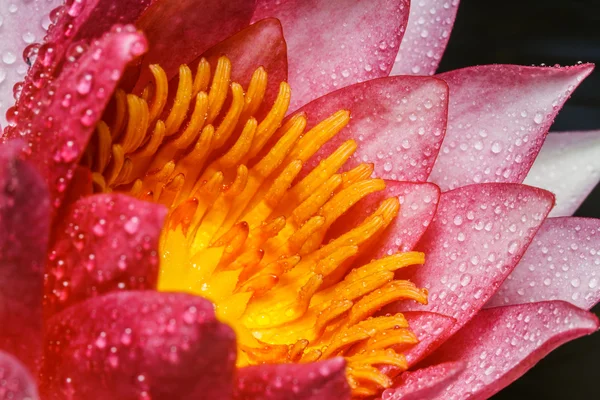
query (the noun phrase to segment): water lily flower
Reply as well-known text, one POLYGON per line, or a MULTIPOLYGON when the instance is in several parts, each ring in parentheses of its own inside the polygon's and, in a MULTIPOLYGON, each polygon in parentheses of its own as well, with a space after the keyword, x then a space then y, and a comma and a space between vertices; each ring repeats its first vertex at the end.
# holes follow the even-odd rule
POLYGON ((512 382, 558 345, 595 331, 599 321, 588 311, 600 298, 600 220, 568 217, 598 179, 597 173, 574 174, 568 167, 577 165, 580 172, 597 158, 585 143, 598 137, 593 133, 567 133, 545 137, 560 107, 593 68, 589 63, 568 67, 477 66, 433 76, 449 36, 459 0, 280 0, 67 0, 38 0, 22 2, 3 1, 2 60, 12 68, 3 75, 1 107, 9 108, 0 153, 0 302, 0 394, 9 399, 329 399, 334 398, 439 399, 487 398, 512 382), (29 69, 15 60, 22 51, 29 69))

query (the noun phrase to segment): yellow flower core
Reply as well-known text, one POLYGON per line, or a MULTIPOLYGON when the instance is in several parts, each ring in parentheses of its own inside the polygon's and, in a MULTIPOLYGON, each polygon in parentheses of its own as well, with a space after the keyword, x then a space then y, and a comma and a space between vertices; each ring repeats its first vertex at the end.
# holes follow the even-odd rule
POLYGON ((91 168, 96 192, 125 192, 141 199, 162 203, 170 209, 160 242, 160 265, 159 290, 193 293, 213 301, 218 318, 232 326, 238 336, 238 366, 286 362, 311 362, 342 355, 347 361, 347 376, 355 397, 373 396, 392 384, 392 378, 408 366, 401 352, 418 341, 402 314, 374 316, 384 305, 406 298, 426 304, 427 292, 408 281, 394 279, 394 270, 424 262, 424 254, 416 252, 397 253, 378 260, 365 260, 377 239, 399 212, 400 205, 396 198, 385 199, 369 217, 352 229, 330 240, 326 231, 363 197, 385 188, 384 180, 372 178, 373 166, 365 163, 344 173, 338 171, 357 149, 356 142, 349 139, 302 179, 297 178, 307 160, 350 122, 350 113, 343 109, 306 131, 307 117, 301 113, 285 119, 291 96, 290 86, 282 81, 277 98, 266 116, 259 121, 255 118, 267 89, 267 72, 262 68, 256 69, 246 90, 240 84, 230 81, 232 63, 222 56, 213 70, 205 59, 199 63, 195 75, 187 65, 180 66, 177 91, 169 97, 169 84, 164 71, 157 65, 150 66, 154 79, 140 97, 118 90, 82 161, 91 168))

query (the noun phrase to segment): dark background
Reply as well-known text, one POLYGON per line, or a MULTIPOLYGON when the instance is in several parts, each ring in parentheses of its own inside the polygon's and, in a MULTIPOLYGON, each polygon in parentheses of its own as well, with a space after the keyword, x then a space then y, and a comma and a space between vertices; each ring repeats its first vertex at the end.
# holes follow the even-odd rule
MULTIPOLYGON (((461 0, 455 26, 447 49, 440 67, 440 72, 479 64, 506 63, 526 65, 554 64, 573 65, 579 61, 596 63, 597 69, 578 89, 562 110, 553 126, 552 131, 582 130, 600 129, 600 0, 461 0)), ((600 331, 594 335, 574 341, 554 351, 515 383, 495 396, 492 400, 519 399, 600 399, 600 331)), ((600 218, 600 185, 579 209, 576 215, 600 218)), ((592 310, 600 316, 600 305, 592 310)))

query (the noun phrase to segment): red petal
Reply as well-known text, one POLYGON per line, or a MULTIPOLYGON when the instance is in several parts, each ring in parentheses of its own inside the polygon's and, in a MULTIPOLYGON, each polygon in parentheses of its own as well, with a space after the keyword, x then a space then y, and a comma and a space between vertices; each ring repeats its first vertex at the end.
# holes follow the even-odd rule
POLYGON ((151 399, 156 400, 179 399, 225 399, 231 396, 235 363, 235 338, 231 329, 215 320, 212 304, 202 298, 180 293, 161 293, 153 291, 133 291, 113 293, 91 299, 67 309, 49 320, 47 325, 46 356, 42 377, 42 390, 49 400, 66 398, 89 399, 151 399))
POLYGON ((450 72, 437 76, 446 81, 450 88, 450 97, 448 131, 438 158, 433 169, 430 180, 438 184, 444 191, 473 183, 488 182, 522 182, 530 168, 559 109, 575 88, 593 69, 591 63, 563 68, 527 67, 508 65, 496 65, 473 67, 450 72))
POLYGON ((454 22, 460 1, 436 0, 420 0, 411 2, 410 13, 407 27, 391 73, 393 75, 404 75, 408 74, 429 75, 434 74, 440 61, 447 44, 454 22))
POLYGON ((575 218, 552 218, 545 221, 518 265, 487 305, 495 306, 526 303, 547 300, 563 300, 585 309, 591 309, 600 299, 600 253, 600 219, 575 218))
POLYGON ((384 191, 373 194, 360 201, 346 214, 332 225, 329 235, 334 238, 351 229, 361 222, 375 210, 383 200, 393 197, 398 197, 401 206, 399 215, 394 219, 385 233, 377 239, 377 243, 373 253, 369 254, 369 258, 379 258, 400 251, 410 251, 419 240, 431 222, 435 214, 440 195, 439 187, 430 183, 397 182, 388 180, 384 191))
POLYGON ((404 353, 409 366, 413 366, 440 346, 444 342, 448 339, 456 322, 456 319, 439 314, 427 312, 406 312, 404 315, 409 323, 411 329, 419 339, 419 343, 404 353))
POLYGON ((62 73, 50 86, 39 92, 36 99, 41 105, 20 116, 18 125, 10 132, 9 137, 23 136, 28 142, 31 154, 31 161, 36 164, 49 185, 54 205, 58 207, 68 185, 73 176, 74 170, 103 111, 127 63, 145 50, 146 43, 142 35, 129 27, 116 27, 97 41, 95 41, 78 61, 64 68, 62 73))
POLYGON ((540 152, 526 178, 525 183, 551 191, 556 195, 556 207, 551 211, 550 216, 572 216, 600 180, 600 160, 598 156, 600 149, 600 131, 590 131, 588 132, 568 132, 552 133, 548 135, 540 152))
POLYGON ((43 278, 50 222, 50 204, 48 190, 43 180, 29 163, 19 160, 19 149, 23 143, 14 142, 0 146, 0 322, 0 348, 13 354, 29 368, 35 370, 35 360, 40 356, 41 344, 41 310, 43 278))
POLYGON ((385 390, 382 395, 381 400, 417 400, 430 399, 439 394, 444 390, 447 385, 456 380, 465 367, 465 363, 460 360, 455 362, 448 362, 417 370, 404 373, 396 384, 394 388, 385 390))
POLYGON ((56 239, 50 255, 50 259, 45 287, 46 294, 45 315, 49 317, 69 306, 95 296, 122 289, 155 289, 158 276, 158 242, 167 210, 162 205, 140 201, 128 196, 119 194, 103 194, 86 197, 75 204, 66 216, 62 226, 55 231, 56 239))
POLYGON ((469 398, 474 399, 486 399, 511 383, 522 375, 540 360, 557 347, 569 341, 598 330, 598 320, 593 314, 579 309, 565 302, 550 302, 534 303, 490 309, 481 312, 459 332, 447 342, 432 356, 431 362, 437 363, 452 360, 460 360, 467 363, 466 368, 456 380, 448 385, 442 394, 433 398, 448 400, 469 398))
POLYGON ((35 400, 39 399, 35 382, 28 370, 14 357, 7 353, 0 351, 0 378, 2 381, 2 386, 0 389, 0 395, 2 399, 21 400, 35 400))
POLYGON ((351 121, 342 131, 326 144, 308 162, 303 171, 308 171, 317 165, 320 159, 328 155, 344 142, 350 139, 357 141, 358 150, 345 166, 347 169, 364 162, 375 162, 375 174, 380 178, 421 182, 427 179, 439 150, 445 131, 447 112, 448 90, 444 82, 433 78, 425 77, 405 77, 382 78, 354 85, 326 95, 310 103, 299 110, 307 113, 309 120, 308 129, 342 108, 351 112, 351 121))
MULTIPOLYGON (((271 107, 278 93, 280 82, 287 81, 288 72, 287 59, 287 50, 280 21, 270 18, 258 22, 213 47, 202 55, 214 66, 217 62, 219 56, 226 55, 232 62, 231 80, 247 87, 255 70, 262 66, 268 72, 268 85, 261 111, 258 113, 259 117, 268 111, 267 108, 271 107)), ((197 61, 191 64, 197 65, 197 61)))
POLYGON ((418 286, 429 289, 429 304, 425 306, 410 302, 401 302, 398 309, 431 311, 451 316, 457 320, 451 331, 455 332, 474 316, 493 294, 516 265, 552 206, 554 197, 549 192, 519 184, 482 184, 467 186, 441 195, 436 217, 416 248, 426 254, 426 264, 417 268, 410 279, 418 286))
POLYGON ((191 62, 215 44, 227 38, 247 26, 250 21, 255 5, 255 0, 205 0, 200 2, 196 0, 157 0, 145 11, 136 24, 146 34, 149 44, 149 51, 143 60, 142 75, 137 83, 143 87, 151 75, 149 71, 145 66, 152 64, 160 64, 169 77, 173 77, 181 64, 191 62))
POLYGON ((306 364, 277 364, 246 367, 238 370, 237 389, 234 395, 234 399, 245 400, 306 400, 350 399, 350 389, 345 376, 345 361, 341 358, 335 358, 321 362, 306 364))
POLYGON ((293 95, 290 109, 293 110, 329 92, 355 83, 389 75, 407 23, 409 11, 409 0, 365 0, 361 1, 349 0, 334 1, 326 0, 288 0, 284 1, 258 0, 257 7, 253 17, 254 21, 268 17, 275 17, 281 20, 288 46, 290 79, 293 95))

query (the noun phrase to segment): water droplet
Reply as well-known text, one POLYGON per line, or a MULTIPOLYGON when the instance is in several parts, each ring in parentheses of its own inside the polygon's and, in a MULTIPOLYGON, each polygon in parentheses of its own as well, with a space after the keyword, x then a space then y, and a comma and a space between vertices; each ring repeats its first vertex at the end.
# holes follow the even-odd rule
POLYGON ((497 154, 501 152, 503 147, 501 142, 497 141, 493 141, 491 149, 492 153, 497 154))
POLYGON ((78 93, 82 95, 84 95, 88 94, 91 90, 93 82, 93 75, 89 72, 86 72, 82 73, 78 80, 76 88, 78 93))

